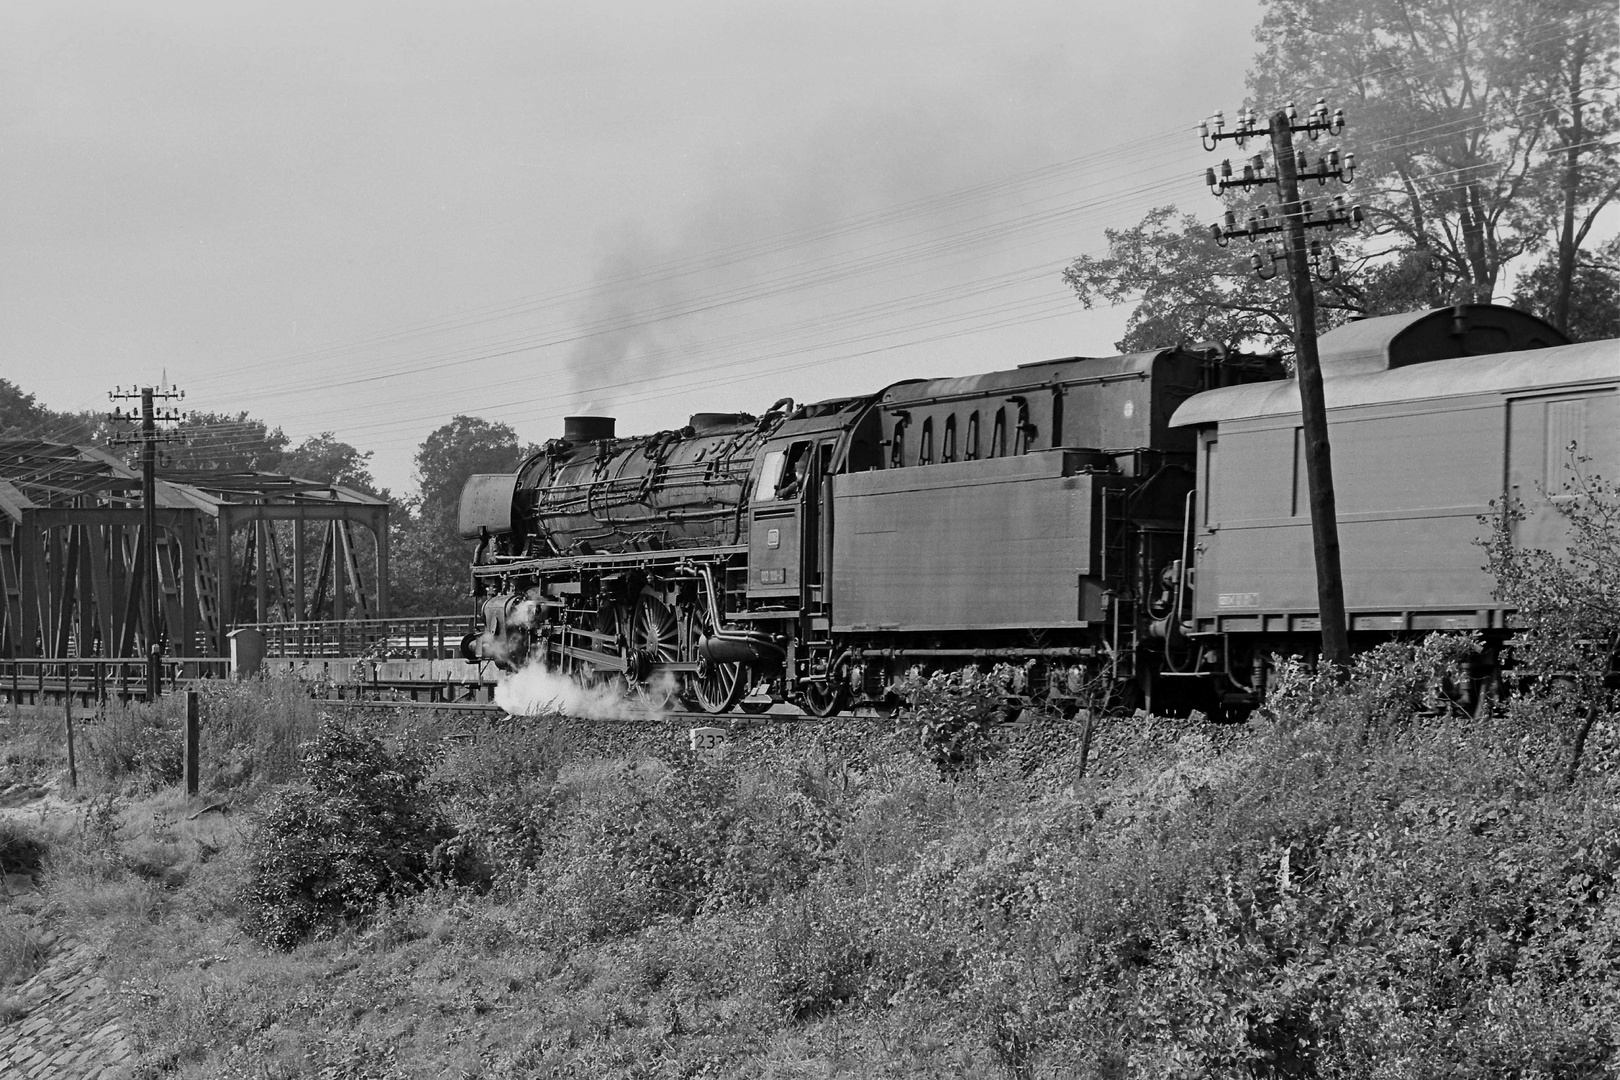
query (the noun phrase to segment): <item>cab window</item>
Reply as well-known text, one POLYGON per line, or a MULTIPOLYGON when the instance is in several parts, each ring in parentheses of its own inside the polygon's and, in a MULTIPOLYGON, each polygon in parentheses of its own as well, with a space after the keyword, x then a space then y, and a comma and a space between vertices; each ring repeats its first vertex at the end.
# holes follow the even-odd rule
POLYGON ((754 494, 754 502, 774 499, 777 486, 780 479, 785 458, 784 451, 774 450, 766 453, 754 494))

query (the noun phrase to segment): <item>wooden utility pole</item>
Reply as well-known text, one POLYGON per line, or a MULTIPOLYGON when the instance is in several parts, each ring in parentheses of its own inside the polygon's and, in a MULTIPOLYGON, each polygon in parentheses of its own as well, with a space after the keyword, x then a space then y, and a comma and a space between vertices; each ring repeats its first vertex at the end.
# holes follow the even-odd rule
POLYGON ((1279 181, 1295 331, 1295 367, 1301 399, 1303 437, 1316 572, 1323 659, 1347 672, 1350 656, 1323 378, 1318 355, 1315 298, 1305 241, 1305 211, 1300 197, 1291 123, 1286 113, 1278 110, 1270 120, 1270 134, 1279 181))
MULTIPOLYGON (((1222 247, 1234 236, 1246 236, 1249 241, 1280 232, 1289 278, 1294 327, 1296 380, 1300 391, 1305 464, 1311 516, 1323 661, 1347 672, 1350 656, 1323 379, 1317 349, 1316 305, 1312 276, 1329 281, 1337 270, 1337 257, 1323 253, 1319 240, 1306 245, 1305 230, 1360 224, 1361 207, 1346 207, 1341 197, 1314 218, 1312 205, 1299 197, 1301 173, 1323 185, 1331 178, 1348 184, 1354 173, 1353 154, 1341 160, 1337 149, 1310 168, 1302 151, 1296 151, 1292 137, 1299 131, 1314 140, 1324 133, 1336 135, 1344 128, 1342 110, 1330 115, 1321 99, 1303 123, 1298 122, 1292 105, 1271 115, 1268 128, 1275 167, 1269 174, 1264 159, 1257 154, 1237 176, 1225 161, 1220 175, 1206 169, 1205 181, 1218 196, 1228 189, 1276 184, 1281 198, 1280 221, 1273 223, 1265 206, 1240 226, 1231 210, 1211 231, 1222 247)), ((1241 148, 1247 139, 1262 135, 1253 111, 1241 109, 1234 131, 1225 131, 1221 113, 1215 114, 1213 134, 1207 121, 1198 128, 1206 148, 1212 150, 1223 139, 1233 139, 1241 148)), ((1251 254, 1251 265, 1262 279, 1276 276, 1276 257, 1267 238, 1263 251, 1251 254)))
POLYGON ((178 438, 166 432, 159 432, 158 420, 173 421, 181 419, 180 414, 167 410, 160 416, 154 406, 157 399, 183 398, 184 393, 173 388, 148 387, 125 391, 121 387, 108 394, 111 400, 139 398, 142 408, 138 417, 116 408, 110 419, 117 423, 139 420, 139 429, 135 434, 115 436, 111 441, 114 446, 133 444, 140 446, 142 473, 142 521, 139 550, 137 556, 141 574, 146 637, 146 696, 149 701, 161 693, 161 662, 164 651, 163 633, 160 628, 160 582, 158 571, 155 476, 158 444, 178 438))

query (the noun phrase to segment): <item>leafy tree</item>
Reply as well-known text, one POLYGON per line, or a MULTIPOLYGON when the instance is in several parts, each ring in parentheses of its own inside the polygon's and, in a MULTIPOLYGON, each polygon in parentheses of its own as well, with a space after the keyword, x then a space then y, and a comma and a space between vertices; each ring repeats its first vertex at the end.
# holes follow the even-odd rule
POLYGON ((374 495, 384 494, 377 488, 369 466, 373 451, 360 451, 352 445, 337 440, 333 432, 328 431, 311 436, 283 456, 278 468, 289 475, 350 488, 374 495))
POLYGON ((279 472, 290 441, 279 427, 274 428, 242 411, 233 415, 226 413, 194 412, 175 427, 185 442, 172 444, 164 453, 168 468, 180 472, 279 472))
POLYGON ((47 411, 36 402, 35 395, 26 392, 8 380, 0 378, 0 432, 9 437, 31 432, 46 419, 47 411))
POLYGON ((409 517, 402 516, 395 526, 392 542, 393 562, 396 569, 393 593, 395 611, 401 615, 422 615, 450 613, 466 605, 470 547, 458 537, 457 514, 461 490, 468 477, 476 473, 513 471, 524 455, 514 430, 505 424, 459 414, 426 437, 415 458, 419 491, 409 517))
MULTIPOLYGON (((1261 47, 1249 76, 1250 102, 1257 110, 1326 95, 1350 117, 1342 147, 1357 154, 1356 197, 1367 209, 1369 228, 1353 239, 1334 238, 1344 266, 1335 283, 1318 289, 1324 330, 1353 312, 1375 315, 1497 297, 1513 259, 1547 253, 1519 293, 1535 310, 1565 330, 1583 334, 1613 309, 1603 274, 1588 254, 1599 215, 1620 193, 1620 172, 1612 136, 1620 127, 1620 90, 1611 76, 1620 45, 1612 4, 1578 0, 1266 0, 1256 35, 1261 47)), ((1287 291, 1253 279, 1245 263, 1247 244, 1223 251, 1201 233, 1199 221, 1160 207, 1132 229, 1108 231, 1109 255, 1078 257, 1064 274, 1083 304, 1138 302, 1121 349, 1156 347, 1191 338, 1277 345, 1291 325, 1287 291)))
POLYGON ((462 488, 471 474, 511 471, 519 464, 521 451, 515 431, 506 424, 464 415, 458 415, 426 437, 415 458, 419 514, 425 520, 448 523, 453 527, 462 488))
MULTIPOLYGON (((1205 224, 1168 206, 1152 210, 1139 224, 1127 229, 1107 229, 1108 253, 1105 257, 1080 256, 1064 272, 1064 278, 1085 306, 1138 302, 1127 322, 1126 335, 1115 346, 1123 352, 1145 351, 1182 341, 1211 340, 1291 353, 1292 323, 1286 284, 1280 277, 1262 281, 1234 249, 1218 247, 1205 224)), ((1321 290, 1322 322, 1328 328, 1359 308, 1356 297, 1339 285, 1331 285, 1321 290)))
POLYGON ((0 379, 0 438, 30 438, 50 441, 105 445, 106 426, 105 413, 90 411, 80 413, 58 412, 38 402, 34 396, 8 380, 0 379))
MULTIPOLYGON (((1564 328, 1574 341, 1587 341, 1620 337, 1620 236, 1616 236, 1595 252, 1580 252, 1569 287, 1569 316, 1564 328)), ((1540 313, 1552 312, 1557 303, 1557 294, 1563 280, 1559 251, 1549 251, 1542 260, 1519 280, 1514 302, 1516 306, 1540 313)))
MULTIPOLYGON (((1610 73, 1618 50, 1613 3, 1580 0, 1265 0, 1265 12, 1255 34, 1262 48, 1248 79, 1253 102, 1270 107, 1309 93, 1330 95, 1350 116, 1347 147, 1355 150, 1373 232, 1395 252, 1424 252, 1443 300, 1489 302, 1499 291, 1504 266, 1513 258, 1542 248, 1558 233, 1560 286, 1567 295, 1576 253, 1588 238, 1595 216, 1616 194, 1615 150, 1604 141, 1616 129, 1616 87, 1610 73)), ((1564 323, 1555 297, 1553 322, 1564 323)))

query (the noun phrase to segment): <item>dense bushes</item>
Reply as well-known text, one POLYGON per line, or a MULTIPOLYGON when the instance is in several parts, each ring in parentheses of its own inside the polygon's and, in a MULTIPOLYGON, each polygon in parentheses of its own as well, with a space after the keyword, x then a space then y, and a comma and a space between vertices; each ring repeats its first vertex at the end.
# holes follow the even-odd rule
POLYGON ((1106 784, 1075 783, 1054 792, 993 768, 938 781, 932 753, 895 766, 883 783, 824 784, 806 799, 793 777, 689 762, 567 777, 526 916, 570 931, 547 939, 573 950, 690 922, 692 935, 719 935, 738 958, 729 982, 709 988, 754 1002, 763 1027, 900 1015, 916 1026, 955 1031, 1010 1074, 1287 1076, 1576 1075, 1614 1063, 1619 1007, 1620 920, 1613 893, 1620 857, 1620 811, 1613 772, 1599 772, 1584 790, 1564 787, 1557 758, 1526 737, 1538 720, 1515 707, 1480 721, 1450 708, 1443 683, 1467 641, 1393 646, 1359 664, 1346 685, 1286 672, 1272 715, 1223 743, 1193 729, 1106 784))
MULTIPOLYGON (((1284 664, 1268 712, 1243 726, 1203 726, 1149 717, 1099 722, 1089 773, 1055 741, 1079 739, 1078 724, 1042 728, 1042 766, 1031 770, 1019 745, 957 761, 912 730, 844 739, 812 725, 741 729, 718 760, 687 754, 668 730, 642 729, 641 752, 607 757, 573 752, 570 729, 543 723, 420 733, 415 741, 327 723, 307 752, 303 781, 269 798, 249 849, 248 925, 261 940, 285 946, 312 930, 356 919, 373 921, 368 948, 428 947, 509 965, 505 994, 541 993, 535 1039, 498 1057, 521 1073, 583 1067, 602 1075, 632 1075, 632 1062, 663 1061, 669 1074, 759 1075, 761 1047, 829 1031, 880 1048, 896 1074, 1292 1077, 1578 1075, 1615 1067, 1620 1026, 1620 774, 1611 724, 1597 724, 1579 783, 1564 780, 1568 746, 1549 736, 1548 700, 1523 698, 1477 718, 1458 710, 1449 680, 1473 646, 1464 638, 1395 644, 1362 659, 1342 683, 1284 664), (416 890, 476 879, 488 890, 416 890)), ((941 713, 962 686, 937 687, 941 713)))
POLYGON ((417 890, 434 881, 460 881, 473 875, 470 854, 453 843, 456 834, 425 784, 429 762, 411 745, 392 747, 377 735, 352 729, 328 718, 310 744, 303 762, 304 782, 283 787, 270 797, 248 843, 249 869, 243 897, 247 912, 244 928, 259 941, 282 948, 291 947, 312 930, 368 916, 387 898, 417 890))

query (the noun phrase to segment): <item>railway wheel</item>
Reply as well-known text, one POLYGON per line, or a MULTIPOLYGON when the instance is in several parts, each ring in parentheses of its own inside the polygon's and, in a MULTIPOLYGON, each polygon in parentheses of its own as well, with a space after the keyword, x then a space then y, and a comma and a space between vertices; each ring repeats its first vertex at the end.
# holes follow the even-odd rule
MULTIPOLYGON (((595 651, 610 654, 623 651, 626 627, 630 619, 630 614, 625 604, 609 602, 598 608, 593 628, 597 634, 606 636, 606 640, 594 640, 592 646, 595 651)), ((575 660, 575 680, 588 689, 608 689, 622 695, 628 687, 626 675, 614 669, 598 667, 587 661, 575 660)))
POLYGON ((841 680, 825 683, 806 683, 803 700, 803 707, 813 715, 823 718, 831 717, 841 711, 847 703, 847 694, 845 684, 841 680))
POLYGON ((631 616, 628 636, 632 670, 630 675, 639 689, 640 695, 649 706, 660 710, 668 708, 678 695, 679 681, 668 673, 655 671, 658 666, 679 660, 679 629, 674 611, 653 595, 643 595, 637 600, 631 616))
POLYGON ((747 676, 744 665, 737 663, 721 663, 705 662, 700 664, 699 671, 690 684, 691 694, 697 705, 707 713, 718 714, 727 712, 736 704, 746 688, 747 676))

